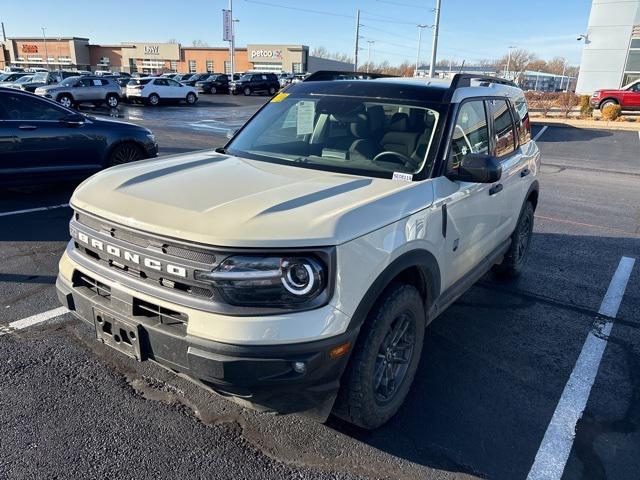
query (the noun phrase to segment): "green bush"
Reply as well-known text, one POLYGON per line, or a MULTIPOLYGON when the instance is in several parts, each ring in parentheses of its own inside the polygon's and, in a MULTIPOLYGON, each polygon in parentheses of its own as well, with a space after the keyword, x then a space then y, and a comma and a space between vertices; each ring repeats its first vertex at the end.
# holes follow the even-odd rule
POLYGON ((603 120, 610 121, 615 121, 620 117, 621 113, 621 109, 620 105, 614 104, 610 104, 602 108, 601 112, 603 120))

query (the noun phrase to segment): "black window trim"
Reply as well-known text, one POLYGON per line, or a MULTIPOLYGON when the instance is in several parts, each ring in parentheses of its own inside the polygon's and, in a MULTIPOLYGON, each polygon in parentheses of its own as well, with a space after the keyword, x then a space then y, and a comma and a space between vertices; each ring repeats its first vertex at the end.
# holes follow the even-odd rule
POLYGON ((489 137, 491 155, 495 156, 501 163, 507 161, 509 158, 518 153, 519 146, 519 139, 517 139, 517 131, 512 110, 510 99, 507 97, 492 96, 485 99, 485 109, 486 113, 489 118, 490 130, 490 139, 489 137), (502 156, 497 156, 495 140, 496 135, 493 114, 488 104, 490 100, 502 100, 506 101, 511 120, 514 142, 513 140, 514 150, 502 156), (492 115, 489 115, 490 111, 492 115))

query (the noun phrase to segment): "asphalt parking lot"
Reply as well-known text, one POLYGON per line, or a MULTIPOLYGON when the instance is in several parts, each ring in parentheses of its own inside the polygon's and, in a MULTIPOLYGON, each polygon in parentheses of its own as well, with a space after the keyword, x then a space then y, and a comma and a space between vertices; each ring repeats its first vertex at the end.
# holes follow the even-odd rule
MULTIPOLYGON (((361 431, 332 418, 323 426, 300 417, 264 415, 244 409, 150 363, 137 363, 96 342, 90 329, 59 309, 54 285, 58 262, 68 239, 69 208, 60 206, 67 202, 74 185, 0 192, 0 478, 280 478, 523 479, 530 473, 567 388, 590 331, 607 344, 569 455, 563 479, 637 479, 640 475, 640 189, 640 138, 638 133, 556 127, 534 127, 542 153, 541 190, 531 254, 524 274, 515 282, 504 282, 487 275, 428 327, 422 362, 406 404, 392 421, 374 432, 361 431), (601 328, 613 319, 602 315, 604 300, 623 256, 636 259, 610 333, 601 328)), ((266 97, 203 96, 196 106, 122 106, 114 115, 153 129, 163 155, 223 145, 227 131, 237 128, 265 101, 266 97)))

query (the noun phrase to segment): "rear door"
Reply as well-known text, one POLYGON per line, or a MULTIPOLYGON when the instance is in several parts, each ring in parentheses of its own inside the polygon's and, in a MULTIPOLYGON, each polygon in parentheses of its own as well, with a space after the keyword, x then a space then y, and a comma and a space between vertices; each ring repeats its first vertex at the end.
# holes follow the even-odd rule
POLYGON ((178 99, 186 97, 186 87, 178 82, 171 79, 166 79, 166 88, 169 92, 170 98, 178 99))
POLYGON ((497 229, 497 233, 500 239, 505 239, 509 237, 515 228, 523 201, 527 192, 530 178, 526 178, 530 173, 528 167, 528 157, 524 154, 523 149, 519 144, 516 132, 516 126, 513 109, 509 101, 503 98, 487 99, 487 108, 490 118, 492 137, 492 154, 500 161, 502 168, 502 175, 498 184, 494 187, 496 191, 495 196, 501 200, 501 207, 502 211, 497 229))
POLYGON ((52 102, 24 93, 3 92, 0 96, 0 104, 7 117, 3 121, 3 136, 14 137, 15 141, 9 155, 5 155, 0 170, 0 174, 47 175, 66 170, 83 171, 94 170, 100 167, 99 153, 103 149, 104 139, 92 133, 92 125, 89 120, 79 125, 73 125, 63 120, 75 113, 52 102))

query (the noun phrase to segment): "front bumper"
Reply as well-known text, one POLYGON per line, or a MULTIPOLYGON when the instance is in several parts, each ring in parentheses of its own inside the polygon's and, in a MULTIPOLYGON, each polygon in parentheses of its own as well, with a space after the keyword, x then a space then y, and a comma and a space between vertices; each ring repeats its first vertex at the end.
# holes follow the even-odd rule
POLYGON ((353 346, 358 330, 348 330, 342 334, 311 342, 269 345, 239 345, 204 339, 188 333, 185 323, 167 321, 160 316, 149 315, 149 310, 141 311, 136 297, 114 285, 110 287, 108 301, 103 291, 95 290, 75 281, 77 271, 71 263, 65 263, 64 256, 56 283, 59 300, 76 316, 95 328, 94 318, 96 311, 136 326, 138 330, 140 354, 141 358, 151 360, 175 372, 187 375, 215 391, 256 409, 284 413, 302 412, 322 420, 329 414, 339 387, 339 382, 348 360, 348 353, 333 359, 330 353, 334 347, 348 343, 353 346), (294 371, 293 362, 304 362, 305 373, 294 371))

